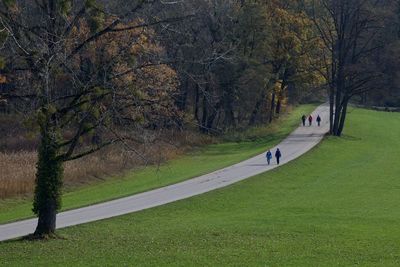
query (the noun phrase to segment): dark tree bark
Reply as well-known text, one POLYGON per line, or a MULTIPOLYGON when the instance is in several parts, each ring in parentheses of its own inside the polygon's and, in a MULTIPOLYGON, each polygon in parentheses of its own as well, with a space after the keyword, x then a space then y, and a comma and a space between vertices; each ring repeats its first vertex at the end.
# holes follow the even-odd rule
POLYGON ((276 94, 274 89, 272 93, 270 108, 269 121, 270 124, 273 121, 275 108, 275 100, 276 94))
POLYGON ((205 92, 203 93, 202 106, 202 118, 200 127, 200 131, 204 133, 207 133, 209 129, 207 128, 208 112, 208 103, 206 94, 207 90, 205 88, 205 92))
POLYGON ((232 104, 231 101, 225 108, 225 114, 224 123, 225 127, 234 127, 236 126, 235 117, 232 104))
POLYGON ((195 93, 194 110, 194 115, 196 122, 200 125, 199 108, 200 102, 200 96, 199 87, 196 83, 195 89, 195 93))
POLYGON ((187 105, 188 92, 189 84, 189 79, 186 78, 184 84, 183 88, 182 86, 181 88, 180 95, 179 93, 177 104, 178 108, 182 111, 186 111, 187 105))
POLYGON ((56 218, 57 210, 55 201, 51 199, 49 199, 47 203, 39 210, 38 215, 38 223, 36 229, 34 233, 34 236, 41 238, 45 236, 52 235, 55 233, 56 227, 56 218))
POLYGON ((63 162, 58 157, 59 151, 57 141, 54 137, 58 135, 49 129, 49 126, 46 126, 41 130, 42 134, 38 155, 39 159, 37 164, 36 183, 33 211, 38 214, 38 223, 34 235, 38 238, 54 234, 56 227, 56 217, 57 211, 61 205, 61 193, 63 173, 63 162))
POLYGON ((338 75, 336 80, 337 88, 336 86, 335 103, 335 111, 333 125, 333 132, 336 137, 338 132, 340 119, 341 118, 343 109, 342 108, 342 92, 344 92, 344 85, 345 81, 344 70, 344 63, 340 59, 338 65, 338 75))
POLYGON ((329 98, 329 122, 330 126, 329 131, 330 135, 333 135, 333 130, 334 112, 334 90, 333 86, 330 85, 328 90, 329 98))
POLYGON ((228 85, 229 87, 224 91, 226 91, 225 95, 222 100, 224 104, 223 103, 224 113, 224 126, 227 127, 234 127, 236 126, 234 113, 234 109, 233 105, 234 103, 233 94, 234 94, 232 86, 234 85, 228 85))
POLYGON ((346 99, 343 104, 341 117, 340 120, 338 128, 336 133, 334 134, 337 136, 341 136, 343 131, 346 118, 347 114, 348 100, 346 99))
POLYGON ((279 115, 281 110, 281 99, 282 98, 278 97, 276 108, 276 109, 275 113, 279 115))
POLYGON ((288 84, 287 80, 289 76, 289 70, 290 69, 286 68, 285 69, 283 72, 282 79, 281 77, 282 83, 281 81, 280 91, 277 97, 277 101, 275 111, 275 113, 279 115, 281 111, 282 102, 282 98, 284 98, 286 94, 286 92, 285 92, 288 85, 288 84))
POLYGON ((266 93, 265 89, 264 89, 261 94, 260 98, 257 101, 251 114, 249 121, 249 126, 252 126, 256 124, 257 120, 258 117, 261 111, 261 107, 262 107, 264 101, 266 101, 266 93))
POLYGON ((214 129, 214 123, 220 109, 222 105, 222 101, 220 101, 214 106, 213 110, 207 119, 207 122, 206 127, 207 133, 210 133, 211 130, 214 129))

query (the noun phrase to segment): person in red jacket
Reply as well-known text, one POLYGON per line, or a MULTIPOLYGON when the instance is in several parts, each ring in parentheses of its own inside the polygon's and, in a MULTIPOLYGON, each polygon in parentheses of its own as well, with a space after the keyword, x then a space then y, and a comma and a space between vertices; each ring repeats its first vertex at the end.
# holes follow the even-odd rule
POLYGON ((308 119, 309 123, 309 126, 313 126, 312 125, 313 118, 311 114, 308 119))

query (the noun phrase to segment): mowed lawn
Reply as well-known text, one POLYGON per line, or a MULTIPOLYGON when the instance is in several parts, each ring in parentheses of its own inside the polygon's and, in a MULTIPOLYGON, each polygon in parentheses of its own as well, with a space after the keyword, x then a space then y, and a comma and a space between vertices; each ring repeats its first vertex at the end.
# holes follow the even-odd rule
POLYGON ((344 138, 327 138, 319 147, 297 160, 271 172, 257 176, 226 188, 164 206, 116 218, 69 228, 58 231, 65 239, 35 242, 21 241, 10 241, 0 244, 0 264, 7 266, 222 266, 400 266, 400 260, 400 154, 400 114, 395 114, 362 110, 351 110, 344 138))
MULTIPOLYGON (((128 173, 123 177, 108 179, 106 181, 78 188, 72 191, 65 193, 63 197, 63 210, 71 209, 126 196, 185 180, 197 176, 234 164, 264 151, 268 148, 278 143, 294 130, 300 123, 300 118, 302 114, 310 114, 316 107, 316 105, 303 105, 296 108, 269 126, 252 128, 247 131, 235 135, 230 133, 230 139, 237 140, 241 142, 228 141, 213 145, 209 145, 205 147, 197 149, 193 152, 159 166, 150 166, 141 170, 132 171, 128 173)), ((0 201, 0 223, 8 222, 23 218, 33 217, 31 199, 12 199, 0 201)))

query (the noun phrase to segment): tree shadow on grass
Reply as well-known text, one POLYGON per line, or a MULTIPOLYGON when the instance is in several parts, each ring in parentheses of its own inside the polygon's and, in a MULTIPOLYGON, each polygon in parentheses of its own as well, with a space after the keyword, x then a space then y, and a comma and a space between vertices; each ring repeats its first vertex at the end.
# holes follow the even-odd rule
POLYGON ((23 242, 42 242, 54 240, 67 240, 67 238, 66 237, 56 233, 54 234, 49 234, 37 236, 38 235, 31 234, 21 237, 13 239, 2 241, 0 242, 3 244, 15 244, 23 242))

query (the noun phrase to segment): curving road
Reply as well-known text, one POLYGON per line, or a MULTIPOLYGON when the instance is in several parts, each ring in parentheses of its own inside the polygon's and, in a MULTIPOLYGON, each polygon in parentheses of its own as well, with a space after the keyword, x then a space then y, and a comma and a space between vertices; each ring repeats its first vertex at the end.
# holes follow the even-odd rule
MULTIPOLYGON (((115 200, 82 208, 59 213, 57 216, 57 229, 113 217, 146 209, 158 206, 197 195, 230 185, 237 182, 278 167, 275 162, 269 166, 266 164, 265 153, 226 168, 176 184, 115 200)), ((328 117, 329 115, 329 109, 328 105, 321 105, 312 113, 315 119, 319 113, 322 119, 321 128, 314 125, 311 127, 300 127, 291 134, 277 146, 270 150, 274 153, 278 146, 283 154, 281 161, 281 165, 285 164, 295 159, 304 154, 318 144, 329 129, 328 117)), ((0 225, 0 241, 11 239, 27 235, 33 233, 38 219, 29 219, 8 224, 0 225)))

